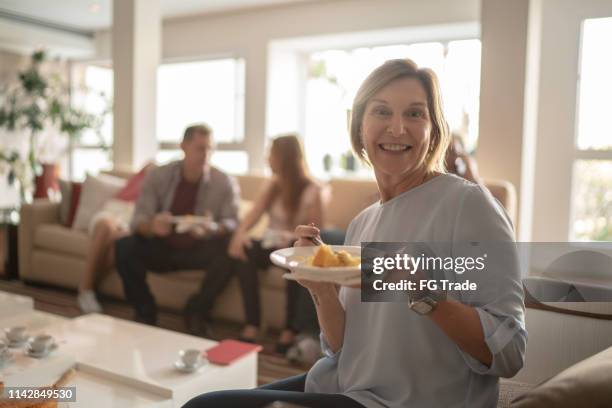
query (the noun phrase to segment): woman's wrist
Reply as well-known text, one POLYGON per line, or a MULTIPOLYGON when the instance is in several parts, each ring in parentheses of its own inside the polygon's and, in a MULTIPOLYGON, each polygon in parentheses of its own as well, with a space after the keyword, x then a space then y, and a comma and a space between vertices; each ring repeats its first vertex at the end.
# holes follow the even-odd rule
POLYGON ((312 297, 319 301, 324 300, 330 298, 337 298, 337 292, 334 284, 331 283, 327 284, 322 284, 315 288, 310 288, 309 291, 312 297))

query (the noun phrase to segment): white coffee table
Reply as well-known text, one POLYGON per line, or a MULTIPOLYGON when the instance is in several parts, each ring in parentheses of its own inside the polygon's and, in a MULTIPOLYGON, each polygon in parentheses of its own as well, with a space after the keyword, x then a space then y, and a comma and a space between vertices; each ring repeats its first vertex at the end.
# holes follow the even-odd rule
POLYGON ((53 335, 60 346, 56 354, 72 357, 76 363, 77 376, 71 384, 77 386, 77 403, 70 403, 69 407, 124 407, 129 406, 180 407, 191 398, 204 392, 227 389, 254 388, 257 384, 257 353, 250 354, 228 366, 205 365, 195 373, 187 374, 178 371, 173 367, 180 349, 191 348, 205 350, 215 345, 214 341, 98 314, 92 314, 69 319, 34 310, 14 316, 0 319, 0 328, 18 325, 26 326, 32 334, 45 333, 53 335))
POLYGON ((74 387, 77 391, 77 401, 64 404, 59 404, 59 408, 104 408, 111 407, 150 408, 166 408, 181 407, 170 399, 129 386, 117 381, 113 381, 106 378, 80 371, 77 371, 76 375, 67 386, 74 387))
POLYGON ((228 366, 205 365, 195 373, 187 374, 177 371, 174 366, 179 350, 189 348, 204 350, 214 346, 217 342, 197 337, 99 314, 90 314, 47 328, 47 332, 65 344, 64 349, 65 353, 75 356, 80 371, 122 383, 141 390, 171 399, 179 406, 194 396, 207 391, 240 388, 252 388, 256 386, 257 370, 257 353, 253 353, 228 366))
POLYGON ((2 291, 0 291, 0 319, 8 317, 14 316, 23 312, 28 312, 34 310, 34 303, 32 298, 26 296, 18 295, 2 291))

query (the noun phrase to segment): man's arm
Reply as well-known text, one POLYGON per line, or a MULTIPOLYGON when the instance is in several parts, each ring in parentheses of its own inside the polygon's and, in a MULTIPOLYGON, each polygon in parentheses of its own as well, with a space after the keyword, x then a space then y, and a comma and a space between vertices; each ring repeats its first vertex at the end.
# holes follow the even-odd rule
POLYGON ((156 236, 163 237, 170 235, 172 231, 172 214, 168 212, 163 212, 154 215, 150 221, 143 221, 137 226, 136 233, 145 237, 152 237, 156 236))
POLYGON ((138 198, 130 225, 132 232, 148 237, 153 236, 153 220, 155 215, 158 211, 158 207, 156 191, 156 182, 159 169, 153 168, 146 175, 142 185, 140 194, 138 198))

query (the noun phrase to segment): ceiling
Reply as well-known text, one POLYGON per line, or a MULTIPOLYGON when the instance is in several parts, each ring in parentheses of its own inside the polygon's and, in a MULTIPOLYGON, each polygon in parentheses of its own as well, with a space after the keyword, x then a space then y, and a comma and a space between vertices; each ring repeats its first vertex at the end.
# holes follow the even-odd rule
MULTIPOLYGON (((95 31, 109 27, 112 22, 112 0, 0 0, 0 15, 7 17, 13 16, 34 22, 45 23, 68 29, 87 31, 95 31)), ((257 8, 303 2, 313 0, 159 0, 161 4, 162 18, 176 17, 197 14, 204 14, 257 8)))

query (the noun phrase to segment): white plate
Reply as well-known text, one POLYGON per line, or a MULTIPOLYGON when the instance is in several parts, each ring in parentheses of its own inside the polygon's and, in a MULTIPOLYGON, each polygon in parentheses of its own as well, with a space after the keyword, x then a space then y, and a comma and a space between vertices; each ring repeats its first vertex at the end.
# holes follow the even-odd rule
POLYGON ((340 285, 346 286, 350 286, 359 285, 361 282, 361 276, 359 275, 353 277, 345 278, 341 278, 331 275, 325 277, 315 276, 310 276, 306 274, 290 273, 283 274, 283 278, 290 280, 296 280, 300 279, 313 281, 334 283, 340 285))
POLYGON ((198 216, 173 216, 172 221, 176 226, 176 233, 186 233, 198 227, 203 227, 209 232, 215 232, 219 229, 219 225, 210 217, 198 216))
POLYGON ((174 223, 189 224, 206 225, 214 221, 213 220, 212 217, 200 216, 196 216, 188 215, 190 216, 183 215, 185 216, 172 216, 172 222, 174 223))
MULTIPOLYGON (((318 246, 309 246, 305 247, 293 247, 280 249, 275 251, 270 254, 270 259, 274 265, 297 272, 303 272, 315 275, 335 275, 344 276, 351 275, 355 273, 361 273, 361 264, 353 266, 333 266, 325 268, 318 266, 313 266, 307 264, 309 258, 317 252, 319 248, 318 246)), ((349 255, 361 257, 361 246, 337 245, 329 245, 333 251, 347 251, 349 255)))

